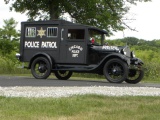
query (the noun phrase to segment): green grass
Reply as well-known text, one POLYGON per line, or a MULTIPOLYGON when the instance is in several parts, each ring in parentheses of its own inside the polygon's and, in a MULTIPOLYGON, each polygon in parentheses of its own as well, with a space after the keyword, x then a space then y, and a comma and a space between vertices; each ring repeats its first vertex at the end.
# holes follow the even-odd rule
POLYGON ((95 95, 86 95, 82 96, 75 96, 67 98, 14 98, 0 97, 0 119, 3 120, 37 120, 152 120, 158 120, 160 117, 160 97, 111 97, 95 95))

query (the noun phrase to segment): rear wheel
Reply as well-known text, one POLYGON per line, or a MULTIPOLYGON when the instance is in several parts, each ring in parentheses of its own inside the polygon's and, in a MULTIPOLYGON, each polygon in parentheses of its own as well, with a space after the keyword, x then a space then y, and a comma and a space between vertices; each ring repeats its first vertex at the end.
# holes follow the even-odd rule
POLYGON ((72 72, 70 71, 56 71, 54 72, 56 77, 61 80, 65 80, 69 79, 72 75, 72 72))
POLYGON ((35 59, 32 63, 31 68, 31 72, 34 77, 38 79, 44 79, 48 78, 49 74, 50 76, 51 71, 51 67, 50 63, 47 58, 43 57, 39 57, 35 59))
POLYGON ((125 81, 125 82, 133 84, 139 83, 142 79, 144 76, 144 71, 142 70, 131 69, 130 68, 128 77, 125 81))
POLYGON ((127 64, 123 61, 117 58, 113 59, 111 59, 107 62, 106 63, 103 69, 103 72, 107 80, 112 83, 121 83, 125 80, 127 79, 128 73, 128 69, 127 64))

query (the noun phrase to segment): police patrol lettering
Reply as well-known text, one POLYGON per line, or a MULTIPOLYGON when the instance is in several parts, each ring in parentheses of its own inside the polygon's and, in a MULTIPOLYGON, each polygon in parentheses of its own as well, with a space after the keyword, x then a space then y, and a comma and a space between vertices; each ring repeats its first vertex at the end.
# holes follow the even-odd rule
POLYGON ((102 49, 109 50, 119 50, 119 48, 115 46, 103 46, 102 49))
POLYGON ((25 48, 57 48, 57 46, 56 42, 52 42, 44 41, 41 42, 41 46, 40 47, 40 42, 38 41, 25 41, 25 46, 24 44, 25 48))
POLYGON ((25 41, 25 48, 39 48, 39 41, 25 41))
POLYGON ((56 42, 46 42, 42 41, 41 48, 57 48, 56 42))

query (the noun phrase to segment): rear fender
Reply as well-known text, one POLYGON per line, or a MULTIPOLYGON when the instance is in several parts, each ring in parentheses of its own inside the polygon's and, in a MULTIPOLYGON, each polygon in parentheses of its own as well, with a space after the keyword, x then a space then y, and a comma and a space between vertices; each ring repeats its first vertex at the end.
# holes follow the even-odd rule
POLYGON ((39 52, 41 53, 36 53, 32 58, 29 63, 28 68, 29 70, 31 67, 32 63, 34 60, 35 59, 39 57, 44 57, 48 59, 50 63, 51 67, 53 64, 53 63, 51 58, 48 54, 44 53, 39 52))

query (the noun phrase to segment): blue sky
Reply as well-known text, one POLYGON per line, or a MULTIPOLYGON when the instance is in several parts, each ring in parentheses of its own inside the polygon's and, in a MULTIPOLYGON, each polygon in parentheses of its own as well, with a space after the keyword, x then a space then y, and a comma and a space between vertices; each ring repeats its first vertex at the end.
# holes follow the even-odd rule
MULTIPOLYGON (((139 32, 135 32, 128 29, 123 31, 114 33, 114 36, 111 36, 110 39, 113 39, 127 37, 136 37, 140 39, 150 40, 159 39, 160 39, 160 4, 160 0, 152 0, 152 2, 144 3, 138 3, 137 6, 132 6, 130 12, 126 15, 130 17, 128 18, 133 18, 134 20, 130 22, 126 21, 128 25, 132 27, 133 28, 134 28, 139 32)), ((9 12, 9 5, 4 4, 4 1, 2 0, 0 2, 0 16, 1 14, 0 23, 0 28, 3 24, 3 19, 8 19, 12 17, 19 23, 17 27, 17 29, 20 29, 20 22, 28 20, 25 14, 22 14, 14 12, 9 12)))

